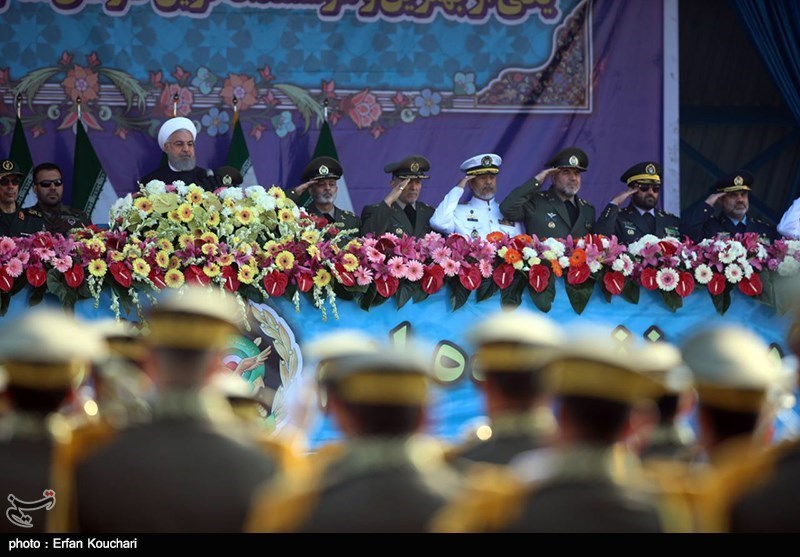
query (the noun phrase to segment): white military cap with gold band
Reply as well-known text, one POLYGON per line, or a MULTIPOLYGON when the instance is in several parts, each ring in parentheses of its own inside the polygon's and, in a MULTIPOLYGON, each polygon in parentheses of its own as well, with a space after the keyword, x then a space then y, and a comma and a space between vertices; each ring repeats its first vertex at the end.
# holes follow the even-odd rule
POLYGON ((469 158, 462 163, 460 167, 461 171, 468 175, 497 174, 502 163, 502 159, 499 155, 492 153, 477 155, 469 158))
POLYGON ((324 387, 332 386, 343 400, 354 403, 382 405, 418 406, 427 404, 430 388, 430 371, 424 362, 413 355, 392 350, 384 350, 371 353, 353 354, 335 359, 327 368, 321 383, 324 387))
POLYGON ((637 351, 636 357, 640 370, 654 379, 662 386, 664 395, 681 393, 691 388, 692 384, 692 376, 691 371, 683 361, 680 349, 673 344, 664 341, 644 342, 637 351))
POLYGON ((148 311, 146 316, 149 329, 146 341, 150 346, 193 350, 210 350, 222 348, 229 342, 231 336, 240 332, 240 309, 233 295, 215 287, 185 286, 178 290, 171 289, 165 292, 148 311))
POLYGON ((102 359, 106 355, 107 350, 100 336, 87 324, 59 309, 51 308, 33 308, 20 317, 7 322, 0 332, 0 359, 6 371, 8 385, 35 389, 56 389, 74 385, 81 373, 90 362, 102 359))
POLYGON ((475 347, 475 361, 478 368, 482 371, 526 372, 541 368, 557 353, 563 341, 563 334, 559 326, 550 319, 521 308, 517 308, 512 311, 504 310, 489 316, 467 332, 467 338, 475 347))
POLYGON ((356 354, 367 354, 379 352, 379 342, 362 332, 357 330, 346 329, 328 333, 303 346, 304 356, 310 360, 315 360, 318 365, 317 375, 318 381, 323 377, 328 366, 340 358, 356 354))
POLYGON ((640 400, 658 397, 662 391, 661 383, 643 372, 637 361, 639 347, 617 344, 612 338, 609 330, 592 328, 570 336, 560 352, 546 370, 545 382, 549 391, 557 395, 568 395, 589 397, 629 404, 634 404, 640 400))
POLYGON ((700 403, 730 411, 756 413, 760 411, 768 393, 780 376, 780 364, 769 355, 769 346, 753 332, 739 326, 731 325, 724 325, 703 330, 691 335, 683 344, 681 348, 683 359, 691 370, 700 403))

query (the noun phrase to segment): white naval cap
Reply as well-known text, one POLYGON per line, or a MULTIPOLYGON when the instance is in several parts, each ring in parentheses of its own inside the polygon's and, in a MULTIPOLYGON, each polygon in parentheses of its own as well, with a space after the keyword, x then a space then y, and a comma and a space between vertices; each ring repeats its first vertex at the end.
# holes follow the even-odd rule
POLYGON ((460 165, 460 170, 468 175, 477 175, 489 173, 492 174, 497 174, 502 163, 502 159, 499 155, 490 153, 477 155, 467 159, 460 165))
POLYGON ((165 144, 173 133, 179 130, 188 130, 192 135, 193 140, 196 139, 197 131, 196 127, 190 119, 183 117, 173 117, 162 124, 158 134, 158 144, 163 151, 165 144))

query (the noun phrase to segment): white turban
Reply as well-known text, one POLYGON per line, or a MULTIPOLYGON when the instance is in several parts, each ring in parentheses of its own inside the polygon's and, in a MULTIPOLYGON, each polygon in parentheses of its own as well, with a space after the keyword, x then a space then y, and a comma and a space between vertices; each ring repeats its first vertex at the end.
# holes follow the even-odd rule
POLYGON ((166 121, 161 127, 158 134, 158 144, 163 151, 165 144, 173 133, 179 130, 188 130, 192 135, 193 140, 196 139, 197 130, 193 122, 187 118, 183 117, 173 117, 166 121))

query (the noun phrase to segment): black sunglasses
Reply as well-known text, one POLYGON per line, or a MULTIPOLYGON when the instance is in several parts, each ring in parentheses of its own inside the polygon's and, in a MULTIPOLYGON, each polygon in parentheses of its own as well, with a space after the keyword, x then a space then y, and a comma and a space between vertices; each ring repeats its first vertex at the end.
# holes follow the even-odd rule
POLYGON ((5 186, 11 185, 18 186, 21 184, 21 178, 18 176, 5 176, 0 179, 0 185, 5 186))
POLYGON ((63 182, 60 178, 55 180, 43 180, 39 182, 38 181, 38 185, 45 188, 49 188, 51 186, 62 186, 63 182))
POLYGON ((640 183, 635 187, 638 187, 639 191, 644 192, 651 190, 655 193, 659 193, 661 186, 657 184, 640 183))

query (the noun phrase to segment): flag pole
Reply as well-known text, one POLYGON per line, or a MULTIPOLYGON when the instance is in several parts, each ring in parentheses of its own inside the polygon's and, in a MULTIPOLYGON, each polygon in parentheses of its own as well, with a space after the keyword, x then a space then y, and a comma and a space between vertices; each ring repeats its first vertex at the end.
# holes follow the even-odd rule
POLYGON ((234 127, 239 117, 238 108, 238 99, 235 95, 232 98, 233 110, 234 112, 233 123, 234 127))
POLYGON ((78 120, 80 122, 82 118, 82 105, 81 107, 82 100, 80 96, 76 97, 76 101, 77 109, 76 107, 78 120))
POLYGON ((21 93, 17 95, 16 100, 16 114, 17 118, 21 120, 21 107, 22 97, 21 93))
POLYGON ((173 94, 173 117, 177 117, 177 112, 179 97, 178 93, 173 94))

